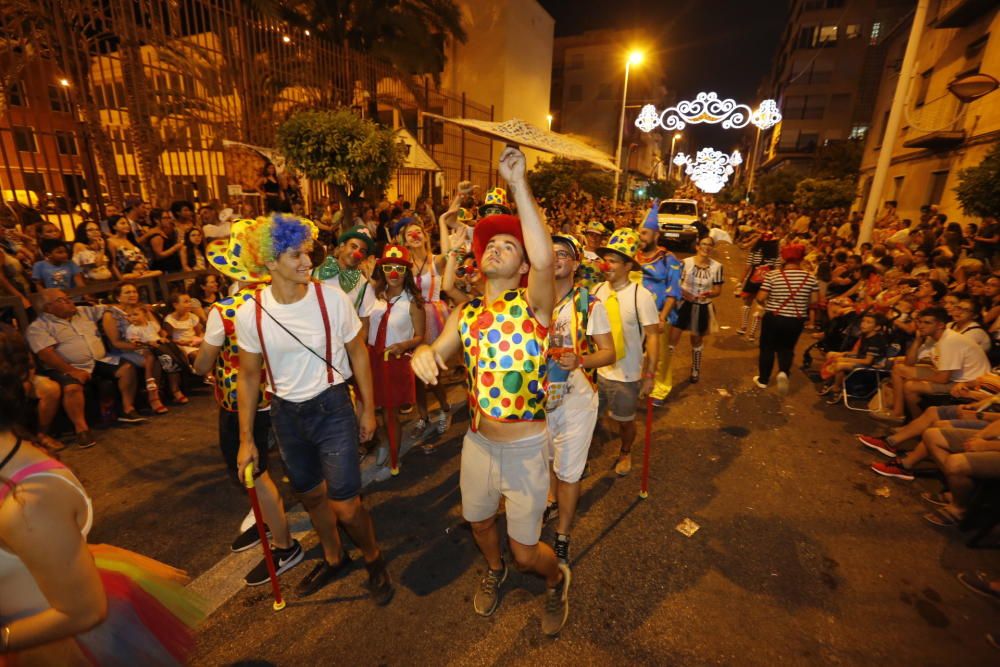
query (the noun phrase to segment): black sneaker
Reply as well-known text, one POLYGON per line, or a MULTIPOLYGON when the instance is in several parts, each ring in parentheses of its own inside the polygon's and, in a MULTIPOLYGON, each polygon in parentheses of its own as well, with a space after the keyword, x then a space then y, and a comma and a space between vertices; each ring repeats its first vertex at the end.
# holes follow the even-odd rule
POLYGON ((547 523, 554 518, 558 517, 559 512, 558 503, 555 501, 551 501, 547 503, 547 504, 543 514, 543 524, 547 523))
MULTIPOLYGON (((280 575, 303 561, 304 553, 298 540, 293 540, 292 546, 286 549, 280 549, 272 546, 271 554, 276 573, 280 575)), ((269 575, 266 560, 263 559, 245 576, 244 580, 247 586, 257 586, 269 582, 269 575)))
POLYGON ((548 636, 555 636, 561 631, 568 617, 569 610, 568 593, 571 582, 571 572, 569 566, 560 562, 559 567, 563 575, 562 580, 553 588, 547 589, 542 619, 542 631, 548 636))
POLYGON ((148 420, 133 409, 127 412, 120 414, 117 418, 117 422, 128 423, 141 423, 148 420))
POLYGON ((349 567, 352 561, 348 553, 344 550, 340 561, 332 566, 323 559, 308 573, 296 587, 296 595, 300 597, 308 597, 321 589, 344 573, 349 567))
POLYGON ((366 563, 366 568, 369 575, 369 580, 366 586, 373 601, 379 606, 383 606, 389 603, 394 594, 394 589, 391 578, 385 565, 381 552, 377 559, 370 563, 366 563))
MULTIPOLYGON (((254 523, 236 538, 231 545, 231 552, 238 553, 250 549, 260 544, 260 539, 256 523, 254 523)), ((265 523, 265 530, 269 540, 271 537, 271 533, 265 523)))
POLYGON ((98 443, 91 433, 88 429, 87 431, 83 431, 76 434, 77 443, 78 449, 88 449, 93 447, 98 443))
POLYGON ((569 549, 570 539, 568 535, 561 534, 557 534, 553 547, 554 552, 561 563, 568 564, 569 558, 569 549))
POLYGON ((486 617, 491 616, 496 610, 500 601, 500 587, 508 577, 508 567, 504 562, 500 570, 487 569, 474 599, 474 608, 477 614, 486 617))

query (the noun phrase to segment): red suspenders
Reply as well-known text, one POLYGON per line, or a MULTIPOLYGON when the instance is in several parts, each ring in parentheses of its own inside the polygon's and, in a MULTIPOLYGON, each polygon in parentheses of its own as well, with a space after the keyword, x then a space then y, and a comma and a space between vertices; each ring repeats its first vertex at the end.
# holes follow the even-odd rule
MULTIPOLYGON (((334 373, 331 361, 332 357, 332 342, 330 332, 329 315, 326 306, 320 282, 313 282, 322 317, 325 336, 325 355, 327 371, 327 379, 329 384, 334 384, 334 373)), ((262 289, 258 289, 254 295, 255 307, 255 318, 257 331, 271 393, 277 395, 277 390, 271 370, 271 366, 268 356, 262 328, 262 321, 263 309, 261 303, 262 289)))

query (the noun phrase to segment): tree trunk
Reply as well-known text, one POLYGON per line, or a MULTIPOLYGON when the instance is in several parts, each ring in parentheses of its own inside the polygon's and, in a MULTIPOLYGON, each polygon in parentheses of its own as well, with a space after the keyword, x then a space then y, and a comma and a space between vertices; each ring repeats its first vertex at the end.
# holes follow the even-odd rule
MULTIPOLYGON (((100 121, 100 117, 95 105, 88 94, 84 93, 85 99, 81 105, 84 126, 87 132, 90 146, 94 154, 105 181, 105 193, 110 201, 121 208, 124 204, 124 194, 121 186, 112 144, 100 121)), ((89 184, 88 190, 96 195, 100 190, 100 183, 89 184)), ((104 201, 100 201, 97 211, 103 214, 104 201)))
POLYGON ((353 214, 352 203, 345 187, 341 185, 330 184, 336 196, 342 212, 342 219, 341 226, 343 232, 353 226, 353 214))

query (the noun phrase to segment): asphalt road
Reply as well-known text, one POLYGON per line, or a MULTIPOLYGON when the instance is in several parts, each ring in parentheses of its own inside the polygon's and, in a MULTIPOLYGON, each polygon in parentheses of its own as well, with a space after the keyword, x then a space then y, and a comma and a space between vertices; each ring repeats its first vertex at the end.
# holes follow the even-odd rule
MULTIPOLYGON (((398 590, 390 606, 378 610, 366 599, 363 566, 308 600, 291 599, 284 612, 272 612, 266 587, 223 594, 224 585, 208 584, 222 603, 201 628, 196 665, 520 665, 524 664, 751 665, 996 665, 1000 654, 986 643, 983 633, 1000 631, 1000 606, 967 592, 954 576, 963 569, 1000 570, 995 552, 967 549, 960 534, 925 524, 919 491, 937 488, 930 479, 909 483, 879 478, 866 467, 874 458, 853 439, 856 432, 877 432, 880 426, 862 414, 824 406, 805 377, 796 372, 787 398, 752 387, 757 349, 735 334, 739 309, 729 281, 719 303, 724 330, 707 342, 701 383, 688 385, 689 347, 685 339, 674 358, 677 387, 655 419, 650 498, 638 500, 639 474, 619 479, 611 470, 618 442, 595 444, 573 539, 570 619, 559 639, 545 638, 540 627, 543 584, 532 576, 511 572, 499 611, 487 620, 473 614, 472 599, 484 566, 461 519, 458 480, 460 444, 468 420, 458 419, 435 454, 408 453, 398 477, 369 486, 365 495, 398 590), (675 528, 686 518, 701 527, 689 538, 675 528)), ((144 425, 102 431, 98 448, 66 451, 63 459, 77 471, 95 499, 96 519, 92 540, 131 548, 187 570, 195 577, 208 573, 237 582, 246 568, 227 559, 228 546, 248 506, 244 493, 226 480, 215 445, 215 405, 205 390, 189 404, 144 425)), ((717 251, 731 277, 738 272, 741 253, 725 246, 717 251)), ((312 566, 308 561, 282 578, 290 589, 312 566)), ((303 539, 311 558, 319 557, 314 535, 303 539)))

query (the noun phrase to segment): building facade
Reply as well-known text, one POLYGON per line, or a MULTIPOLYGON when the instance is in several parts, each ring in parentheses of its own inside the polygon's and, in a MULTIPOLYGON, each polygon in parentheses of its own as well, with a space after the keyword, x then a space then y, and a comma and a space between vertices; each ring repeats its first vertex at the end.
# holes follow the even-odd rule
POLYGON ((896 201, 898 216, 916 220, 923 205, 935 206, 951 220, 970 222, 976 221, 963 213, 954 193, 960 169, 978 165, 990 149, 1000 141, 1000 90, 965 104, 948 91, 949 84, 962 76, 983 73, 1000 79, 1000 11, 995 3, 978 0, 931 0, 928 22, 921 37, 913 79, 908 82, 902 123, 894 143, 888 176, 882 193, 871 193, 873 173, 884 140, 889 111, 899 78, 899 68, 909 35, 909 21, 888 37, 889 56, 875 105, 873 127, 864 149, 857 210, 864 210, 869 197, 878 197, 880 206, 886 201, 896 201))
POLYGON ((780 42, 766 89, 769 96, 779 101, 783 117, 782 122, 772 130, 767 142, 761 166, 765 171, 812 159, 817 148, 831 142, 863 139, 868 133, 887 49, 885 37, 913 6, 912 0, 794 0, 791 4, 789 20, 780 42))

